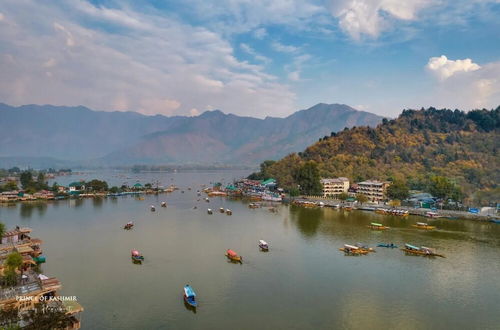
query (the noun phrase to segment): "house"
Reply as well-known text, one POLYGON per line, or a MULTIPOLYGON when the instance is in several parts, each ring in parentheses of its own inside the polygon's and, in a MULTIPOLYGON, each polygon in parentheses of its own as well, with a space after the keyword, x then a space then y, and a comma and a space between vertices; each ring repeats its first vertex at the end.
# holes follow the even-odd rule
POLYGON ((84 182, 73 182, 69 184, 69 193, 72 194, 78 194, 82 191, 85 190, 85 186, 84 182))
POLYGON ((332 197, 337 196, 342 193, 347 193, 349 189, 349 181, 347 178, 343 177, 339 177, 337 178, 324 178, 320 180, 322 187, 323 197, 332 197))
POLYGON ((387 188, 390 184, 390 182, 385 182, 374 180, 366 180, 368 181, 359 182, 358 185, 357 193, 365 195, 370 201, 374 202, 378 202, 383 200, 386 198, 386 194, 387 188))

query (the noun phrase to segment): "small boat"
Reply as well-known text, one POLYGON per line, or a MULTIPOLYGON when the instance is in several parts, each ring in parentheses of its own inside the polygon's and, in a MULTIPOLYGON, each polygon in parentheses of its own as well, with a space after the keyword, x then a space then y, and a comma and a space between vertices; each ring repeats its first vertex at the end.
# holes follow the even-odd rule
POLYGON ((124 227, 125 230, 129 230, 133 228, 134 224, 131 220, 130 222, 127 223, 124 227))
POLYGON ((356 255, 364 255, 368 254, 368 251, 362 249, 356 246, 351 245, 347 244, 344 244, 344 247, 339 249, 341 251, 345 253, 345 254, 356 255))
POLYGON ((343 210, 348 211, 352 211, 353 209, 353 207, 351 206, 345 206, 344 205, 343 210))
POLYGON ((152 205, 151 204, 150 209, 153 213, 155 211, 155 207, 156 206, 152 205))
POLYGON ((134 262, 139 262, 139 263, 143 261, 145 257, 136 250, 132 250, 131 253, 131 257, 134 262))
POLYGON ((371 248, 364 244, 358 242, 358 243, 355 244, 355 246, 363 250, 363 251, 372 252, 376 252, 375 249, 371 248))
POLYGON ((259 248, 263 251, 268 251, 269 249, 268 243, 263 240, 259 240, 259 248))
POLYGON ((251 202, 253 203, 249 203, 248 207, 251 208, 260 208, 260 204, 259 203, 255 203, 251 202))
POLYGON ((242 257, 238 255, 235 251, 228 249, 226 252, 226 257, 232 261, 240 262, 242 261, 242 257))
POLYGON ((391 228, 386 226, 381 225, 383 224, 377 223, 372 222, 371 224, 366 227, 368 227, 375 230, 385 230, 391 228))
POLYGON ((198 307, 197 306, 197 303, 196 298, 195 300, 196 295, 194 291, 190 285, 185 285, 184 288, 184 301, 190 306, 194 308, 198 307))
POLYGON ((435 226, 431 226, 426 223, 420 222, 418 222, 414 225, 411 226, 418 228, 419 229, 432 230, 436 228, 435 226))
POLYGON ((167 203, 164 201, 162 202, 161 203, 161 207, 167 207, 167 203))
POLYGON ((398 246, 392 243, 379 243, 378 245, 377 243, 377 247, 393 248, 397 248, 398 246))
POLYGON ((38 264, 45 263, 46 261, 46 257, 42 255, 38 256, 33 258, 33 261, 35 261, 37 265, 38 264))
POLYGON ((224 213, 225 211, 226 210, 222 207, 219 209, 220 213, 224 213))
POLYGON ((440 257, 445 258, 445 256, 440 254, 437 254, 434 249, 422 246, 423 247, 419 247, 405 243, 405 247, 400 250, 402 250, 407 254, 411 254, 423 256, 433 257, 437 256, 440 257))
POLYGON ((228 215, 232 215, 232 211, 230 209, 226 209, 226 214, 228 215))
POLYGON ((489 221, 496 224, 500 224, 500 219, 493 219, 491 220, 489 221))
POLYGON ((208 214, 213 214, 213 213, 212 209, 208 208, 207 211, 208 214))
POLYGON ((425 213, 425 216, 429 218, 435 218, 439 217, 438 213, 430 211, 429 211, 425 213))
POLYGON ((210 202, 209 198, 207 196, 205 199, 206 202, 210 202))

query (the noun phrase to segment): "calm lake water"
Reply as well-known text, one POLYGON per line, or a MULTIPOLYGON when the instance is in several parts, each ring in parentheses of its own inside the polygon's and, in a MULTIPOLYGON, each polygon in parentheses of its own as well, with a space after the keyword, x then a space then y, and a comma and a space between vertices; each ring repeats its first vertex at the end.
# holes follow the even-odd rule
POLYGON ((123 174, 112 172, 57 178, 58 183, 67 183, 82 178, 95 177, 108 180, 113 184, 160 181, 164 185, 172 183, 186 190, 157 196, 146 196, 145 200, 128 197, 60 201, 47 204, 37 203, 0 207, 0 220, 10 227, 17 225, 33 227, 33 236, 41 238, 47 261, 43 266, 43 273, 59 278, 63 285, 62 295, 76 296, 85 309, 81 320, 84 329, 362 329, 500 329, 500 225, 456 220, 433 220, 436 231, 421 231, 410 226, 423 218, 402 218, 359 211, 347 212, 324 208, 309 209, 292 206, 278 206, 278 213, 271 213, 267 208, 249 209, 246 202, 212 197, 209 204, 195 194, 200 184, 218 181, 228 182, 249 173, 233 172, 192 172, 141 174, 123 174), (343 244, 361 242, 374 246, 380 242, 408 243, 433 247, 448 257, 433 259, 406 255, 398 249, 378 248, 376 253, 358 257, 345 256, 338 250, 343 244), (195 313, 185 307, 182 298, 182 288, 188 282, 198 294, 199 307, 195 313), (223 255, 229 247, 243 256, 243 264, 232 264, 223 255), (139 249, 146 258, 141 266, 130 261, 130 249, 139 249), (388 231, 376 232, 365 227, 374 220, 392 227, 388 231), (260 238, 271 244, 269 253, 260 252, 257 245, 260 238), (121 227, 132 219, 136 224, 133 230, 125 231, 121 227), (218 213, 220 206, 233 210, 233 216, 218 213), (152 203, 157 206, 157 212, 150 212, 149 207, 152 203), (167 201, 168 208, 158 207, 161 201, 167 201), (207 215, 208 206, 214 210, 214 215, 207 215))

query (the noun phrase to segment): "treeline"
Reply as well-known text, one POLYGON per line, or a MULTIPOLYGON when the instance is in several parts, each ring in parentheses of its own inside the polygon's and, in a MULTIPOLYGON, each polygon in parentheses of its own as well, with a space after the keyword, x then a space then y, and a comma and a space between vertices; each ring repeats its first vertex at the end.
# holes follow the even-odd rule
POLYGON ((326 136, 302 152, 290 154, 277 162, 265 162, 260 172, 253 175, 260 178, 271 177, 276 178, 280 186, 290 191, 303 190, 304 178, 317 176, 302 174, 318 172, 320 177, 348 177, 352 183, 370 179, 388 180, 410 189, 427 191, 438 197, 472 202, 489 203, 499 200, 498 187, 500 177, 498 149, 499 150, 500 107, 493 110, 475 110, 467 113, 459 110, 438 110, 434 108, 415 110, 404 110, 398 118, 393 120, 385 119, 376 128, 364 127, 356 127, 326 136))

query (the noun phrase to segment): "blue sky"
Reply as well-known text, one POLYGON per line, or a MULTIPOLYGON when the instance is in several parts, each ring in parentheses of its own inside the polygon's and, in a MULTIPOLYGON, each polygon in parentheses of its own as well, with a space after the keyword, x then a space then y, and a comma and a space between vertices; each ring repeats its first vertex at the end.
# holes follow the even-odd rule
POLYGON ((358 109, 394 117, 403 109, 433 106, 464 109, 497 107, 500 103, 500 0, 252 0, 92 1, 78 0, 70 1, 2 0, 0 8, 0 101, 14 105, 29 104, 83 105, 100 110, 138 111, 145 114, 196 115, 207 109, 220 109, 225 112, 259 117, 285 116, 318 103, 345 103, 358 109))

